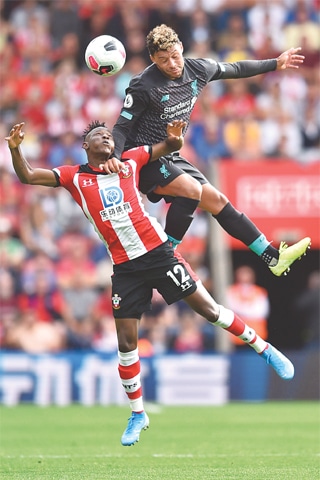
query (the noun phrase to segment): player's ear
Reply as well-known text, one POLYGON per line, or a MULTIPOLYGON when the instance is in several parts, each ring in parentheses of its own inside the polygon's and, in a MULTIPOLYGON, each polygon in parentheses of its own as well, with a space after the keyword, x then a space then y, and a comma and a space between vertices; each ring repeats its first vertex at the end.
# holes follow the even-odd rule
POLYGON ((83 142, 82 147, 83 149, 87 150, 89 147, 88 142, 84 141, 86 142, 83 142))
POLYGON ((181 49, 181 53, 183 53, 184 49, 182 42, 179 42, 181 49))

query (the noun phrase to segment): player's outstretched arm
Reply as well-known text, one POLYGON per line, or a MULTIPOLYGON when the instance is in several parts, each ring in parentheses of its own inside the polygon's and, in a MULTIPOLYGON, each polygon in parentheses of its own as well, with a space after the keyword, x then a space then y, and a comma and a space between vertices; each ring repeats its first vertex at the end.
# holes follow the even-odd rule
MULTIPOLYGON (((180 150, 183 145, 184 141, 182 133, 183 129, 186 125, 186 122, 179 120, 175 120, 167 125, 167 138, 163 141, 159 143, 152 146, 152 153, 150 161, 155 161, 160 157, 168 154, 172 152, 180 150)), ((100 165, 100 169, 105 171, 107 174, 118 173, 122 170, 122 162, 114 157, 109 159, 104 163, 100 165)))
POLYGON ((52 170, 39 168, 33 168, 28 162, 22 153, 20 146, 24 139, 25 133, 23 132, 24 122, 22 122, 13 126, 8 135, 5 139, 8 143, 12 159, 14 169, 20 181, 25 184, 41 185, 46 186, 57 186, 57 181, 55 175, 52 170))
POLYGON ((261 60, 242 60, 231 63, 223 62, 218 64, 223 67, 220 69, 219 76, 213 79, 228 79, 247 78, 277 70, 298 69, 303 64, 305 57, 300 54, 301 50, 301 46, 296 48, 291 48, 280 54, 277 58, 261 60))
POLYGON ((300 50, 301 52, 301 47, 296 47, 298 48, 291 48, 288 50, 279 55, 280 56, 276 59, 277 61, 277 70, 294 69, 298 69, 301 64, 303 64, 305 58, 304 56, 299 54, 300 50))
POLYGON ((152 146, 152 155, 150 161, 155 161, 160 157, 176 151, 180 150, 184 143, 183 134, 183 129, 186 125, 186 122, 179 120, 175 120, 167 125, 167 138, 163 141, 159 143, 152 146))

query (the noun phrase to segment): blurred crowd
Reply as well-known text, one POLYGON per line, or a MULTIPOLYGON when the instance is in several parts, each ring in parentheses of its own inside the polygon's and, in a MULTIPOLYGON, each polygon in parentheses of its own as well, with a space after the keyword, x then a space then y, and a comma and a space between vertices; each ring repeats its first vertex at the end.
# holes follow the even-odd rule
MULTIPOLYGON (((0 0, 0 134, 3 140, 13 124, 24 120, 26 134, 23 149, 32 166, 50 168, 64 164, 82 163, 86 161, 81 145, 83 131, 91 120, 102 120, 111 128, 118 116, 130 78, 150 64, 145 45, 145 35, 155 26, 165 22, 175 29, 184 45, 185 57, 208 57, 227 62, 249 59, 273 58, 292 46, 301 46, 305 60, 303 68, 280 73, 274 72, 254 78, 211 82, 203 92, 193 113, 184 148, 185 156, 205 173, 212 162, 234 160, 242 162, 282 158, 304 163, 320 161, 320 56, 320 0, 161 0, 0 0), (122 71, 113 77, 103 78, 90 72, 84 63, 84 51, 90 40, 101 34, 114 35, 123 42, 127 52, 127 61, 122 71)), ((104 247, 79 208, 65 190, 21 185, 14 174, 6 141, 0 141, 0 343, 2 347, 33 352, 51 352, 69 349, 91 349, 116 352, 117 344, 110 297, 110 276, 112 267, 104 247)), ((142 319, 140 345, 141 356, 165 352, 206 351, 214 349, 214 330, 182 304, 167 307, 155 292, 153 311, 142 319)), ((199 212, 191 227, 192 249, 188 246, 188 233, 182 245, 182 252, 210 290, 210 275, 206 253, 208 229, 206 216, 199 212)), ((161 220, 165 215, 165 203, 146 207, 161 220)))

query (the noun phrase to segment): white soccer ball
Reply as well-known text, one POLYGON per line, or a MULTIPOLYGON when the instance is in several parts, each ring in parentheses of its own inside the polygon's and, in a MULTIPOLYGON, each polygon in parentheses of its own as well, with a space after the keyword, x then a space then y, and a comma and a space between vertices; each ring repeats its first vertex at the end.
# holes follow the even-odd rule
POLYGON ((109 35, 102 35, 93 39, 88 45, 85 52, 85 60, 88 67, 92 72, 102 76, 111 76, 117 74, 124 66, 126 58, 126 51, 122 43, 114 37, 109 35))

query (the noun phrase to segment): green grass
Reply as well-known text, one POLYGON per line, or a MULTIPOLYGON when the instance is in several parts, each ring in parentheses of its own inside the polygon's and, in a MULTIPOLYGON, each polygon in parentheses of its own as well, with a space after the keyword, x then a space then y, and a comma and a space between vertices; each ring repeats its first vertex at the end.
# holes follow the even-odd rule
POLYGON ((1 407, 0 468, 0 480, 145 480, 149 479, 162 480, 207 480, 211 479, 224 480, 320 480, 320 467, 319 404, 315 402, 277 402, 256 404, 233 403, 220 407, 165 407, 150 405, 148 409, 151 424, 149 430, 141 433, 140 442, 132 447, 121 447, 120 437, 126 425, 130 409, 121 407, 87 407, 76 405, 68 407, 38 407, 30 405, 22 405, 15 407, 1 407))

